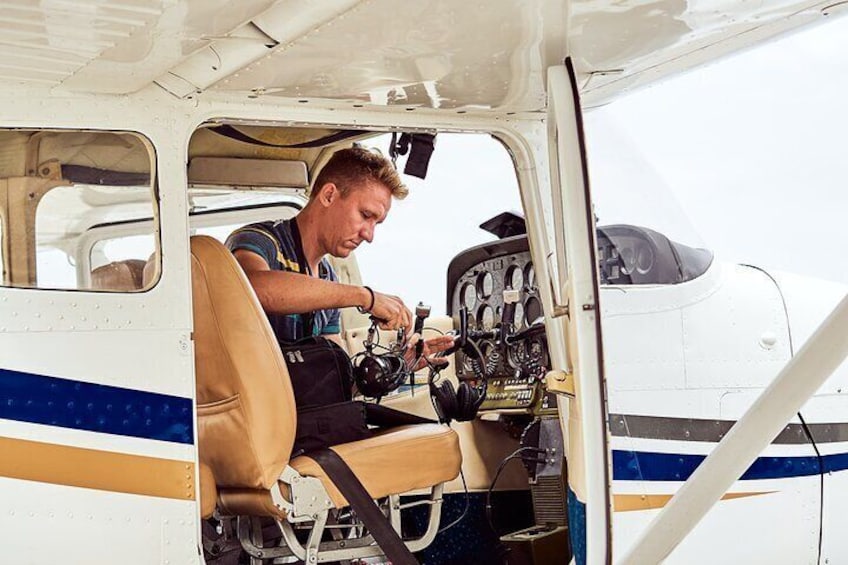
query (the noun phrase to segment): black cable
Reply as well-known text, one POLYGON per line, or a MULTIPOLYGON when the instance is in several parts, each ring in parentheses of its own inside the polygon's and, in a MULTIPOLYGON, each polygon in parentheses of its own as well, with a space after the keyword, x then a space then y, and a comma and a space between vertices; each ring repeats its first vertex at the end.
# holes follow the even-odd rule
POLYGON ((458 524, 466 515, 469 509, 470 505, 470 500, 469 493, 465 477, 464 476, 464 472, 460 469, 460 475, 462 482, 464 490, 465 498, 465 505, 463 510, 460 516, 454 521, 438 530, 437 535, 441 533, 458 524))
MULTIPOLYGON (((494 525, 492 518, 491 496, 494 488, 501 473, 509 461, 516 458, 524 451, 533 451, 537 454, 541 454, 546 453, 546 450, 538 447, 526 446, 517 449, 512 453, 501 461, 492 482, 487 491, 485 508, 487 521, 489 526, 496 535, 499 535, 494 525)), ((534 461, 537 463, 544 463, 545 459, 534 461)))
POLYGON ((824 477, 825 471, 824 460, 819 450, 811 431, 801 413, 798 411, 797 415, 801 423, 802 427, 816 454, 819 466, 819 477, 820 481, 819 490, 821 508, 819 512, 819 524, 818 563, 821 563, 821 553, 823 533, 823 520, 825 499, 824 494, 824 477))

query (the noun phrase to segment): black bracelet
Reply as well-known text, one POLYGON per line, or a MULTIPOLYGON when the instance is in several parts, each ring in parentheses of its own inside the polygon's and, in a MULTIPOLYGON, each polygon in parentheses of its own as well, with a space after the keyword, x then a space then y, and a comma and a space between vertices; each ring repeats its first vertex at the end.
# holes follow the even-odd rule
POLYGON ((357 306, 357 310, 362 314, 370 314, 374 306, 375 302, 375 294, 373 290, 368 286, 362 286, 369 292, 371 300, 370 299, 370 304, 368 308, 364 308, 360 306, 357 306))

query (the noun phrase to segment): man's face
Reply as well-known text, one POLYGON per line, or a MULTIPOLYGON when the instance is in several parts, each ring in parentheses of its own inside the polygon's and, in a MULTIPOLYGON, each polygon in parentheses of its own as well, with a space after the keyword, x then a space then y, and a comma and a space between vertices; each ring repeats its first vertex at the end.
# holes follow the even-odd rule
POLYGON ((362 185, 351 187, 346 195, 342 196, 338 189, 331 191, 329 197, 323 199, 326 215, 326 222, 323 237, 326 251, 336 257, 345 258, 364 241, 370 242, 373 240, 375 227, 384 221, 391 207, 391 190, 380 182, 368 181, 362 185))

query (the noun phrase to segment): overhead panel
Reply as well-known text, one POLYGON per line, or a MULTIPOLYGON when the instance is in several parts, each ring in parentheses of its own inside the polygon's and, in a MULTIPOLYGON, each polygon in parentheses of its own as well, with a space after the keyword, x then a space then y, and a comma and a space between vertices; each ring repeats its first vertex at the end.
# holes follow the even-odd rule
POLYGON ((360 0, 85 0, 0 0, 0 84, 24 84, 76 91, 127 94, 156 83, 180 98, 208 91, 253 98, 267 96, 332 103, 490 111, 503 114, 544 109, 544 70, 572 55, 585 107, 602 104, 629 90, 765 40, 799 26, 835 17, 842 2, 833 0, 707 1, 661 0, 492 0, 488 2, 360 0))
POLYGON ((162 14, 162 3, 142 0, 118 2, 82 2, 66 0, 13 0, 0 2, 0 82, 31 82, 50 85, 59 84, 93 61, 124 44, 155 22, 162 14))
POLYGON ((400 4, 387 0, 374 0, 354 3, 331 19, 315 18, 310 25, 292 25, 289 19, 264 17, 254 21, 269 36, 280 38, 280 44, 264 57, 212 86, 213 91, 243 91, 255 96, 267 95, 301 99, 326 99, 376 105, 400 105, 409 107, 537 110, 544 107, 545 30, 555 26, 561 29, 555 36, 561 39, 564 20, 561 4, 533 0, 487 4, 439 0, 400 4))
POLYGON ((71 90, 128 94, 147 86, 157 77, 216 38, 229 32, 273 4, 273 0, 181 0, 0 0, 0 82, 21 82, 60 86, 71 90))

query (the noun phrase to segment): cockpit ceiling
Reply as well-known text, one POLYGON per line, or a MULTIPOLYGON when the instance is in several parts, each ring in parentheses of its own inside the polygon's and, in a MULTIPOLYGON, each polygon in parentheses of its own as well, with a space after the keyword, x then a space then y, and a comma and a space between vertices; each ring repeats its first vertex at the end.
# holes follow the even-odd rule
POLYGON ((239 0, 94 0, 0 0, 0 83, 32 83, 78 91, 128 94, 155 82, 182 97, 201 91, 214 95, 322 100, 332 103, 494 111, 498 113, 540 110, 545 105, 544 68, 562 62, 569 44, 580 79, 585 104, 600 104, 625 91, 804 24, 820 21, 835 0, 617 0, 492 0, 484 3, 429 0, 399 3, 393 0, 239 0))

